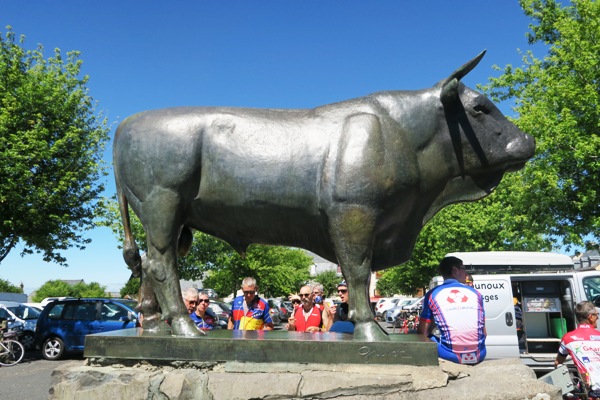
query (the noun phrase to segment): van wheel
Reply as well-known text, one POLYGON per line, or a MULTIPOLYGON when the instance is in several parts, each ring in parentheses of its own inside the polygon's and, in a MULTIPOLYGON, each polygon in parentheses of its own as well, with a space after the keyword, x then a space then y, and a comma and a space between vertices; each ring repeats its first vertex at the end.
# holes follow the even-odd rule
POLYGON ((25 349, 25 350, 29 350, 33 349, 34 341, 34 336, 33 332, 29 331, 27 331, 23 334, 22 334, 19 340, 23 345, 25 349))
POLYGON ((46 339, 42 347, 42 354, 45 359, 50 360, 58 360, 63 356, 64 352, 64 343, 61 339, 54 337, 46 339))

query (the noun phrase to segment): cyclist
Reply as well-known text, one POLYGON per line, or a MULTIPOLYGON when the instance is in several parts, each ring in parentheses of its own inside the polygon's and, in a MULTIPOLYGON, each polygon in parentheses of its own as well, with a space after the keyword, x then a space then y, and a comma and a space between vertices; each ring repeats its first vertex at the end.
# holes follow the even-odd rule
POLYGON ((575 313, 578 323, 578 328, 572 331, 567 333, 563 336, 555 362, 556 366, 563 364, 569 354, 574 362, 580 375, 589 391, 588 395, 590 399, 600 399, 600 331, 597 330, 598 312, 593 303, 588 301, 584 301, 577 304, 575 308, 575 313))

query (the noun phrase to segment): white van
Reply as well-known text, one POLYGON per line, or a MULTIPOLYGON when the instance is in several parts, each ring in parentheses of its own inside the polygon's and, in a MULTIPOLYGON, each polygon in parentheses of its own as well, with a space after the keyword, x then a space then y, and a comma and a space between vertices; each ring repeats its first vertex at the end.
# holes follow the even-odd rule
MULTIPOLYGON (((486 324, 487 336, 486 341, 487 355, 486 359, 518 357, 527 365, 537 371, 544 372, 554 369, 554 362, 562 336, 567 332, 576 328, 576 320, 573 309, 578 302, 588 300, 600 308, 600 271, 593 269, 576 269, 570 257, 554 253, 536 252, 459 252, 447 254, 462 259, 468 273, 473 275, 474 286, 483 296, 486 315, 486 324), (522 322, 522 330, 517 331, 517 322, 522 322)), ((430 289, 442 283, 442 277, 433 277, 430 283, 430 289)))

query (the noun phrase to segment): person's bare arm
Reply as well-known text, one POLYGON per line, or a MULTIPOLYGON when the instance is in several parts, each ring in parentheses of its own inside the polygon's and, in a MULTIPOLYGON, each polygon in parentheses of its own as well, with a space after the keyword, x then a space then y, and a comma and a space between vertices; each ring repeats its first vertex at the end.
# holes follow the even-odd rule
POLYGON ((264 330, 273 330, 274 328, 274 326, 272 322, 270 323, 265 324, 265 325, 263 329, 264 330))
POLYGON ((423 335, 427 337, 429 334, 431 327, 431 322, 424 320, 420 319, 417 329, 417 333, 423 335))

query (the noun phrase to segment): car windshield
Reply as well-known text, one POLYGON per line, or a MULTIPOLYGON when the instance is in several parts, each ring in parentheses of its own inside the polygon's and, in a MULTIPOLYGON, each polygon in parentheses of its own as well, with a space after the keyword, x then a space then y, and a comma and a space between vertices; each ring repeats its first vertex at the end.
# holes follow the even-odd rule
POLYGON ((7 307, 10 311, 18 317, 18 318, 26 320, 38 319, 40 314, 40 312, 34 308, 23 305, 20 305, 12 307, 7 307))

